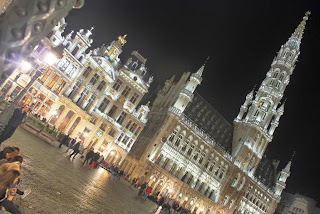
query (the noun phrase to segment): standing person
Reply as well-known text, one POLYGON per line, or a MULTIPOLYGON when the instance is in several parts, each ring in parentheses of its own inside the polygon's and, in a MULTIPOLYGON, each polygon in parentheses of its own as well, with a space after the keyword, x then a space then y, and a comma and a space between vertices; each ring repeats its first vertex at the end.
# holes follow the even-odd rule
POLYGON ((82 143, 82 141, 80 141, 76 143, 73 147, 73 151, 70 155, 70 159, 73 155, 73 160, 80 151, 80 146, 82 143))
POLYGON ((72 149, 73 145, 76 143, 76 139, 72 139, 69 143, 68 149, 67 148, 66 153, 70 150, 69 149, 72 149))
POLYGON ((86 155, 86 157, 83 163, 82 162, 83 166, 86 162, 88 163, 91 158, 92 158, 94 153, 94 149, 92 147, 91 149, 86 155))
POLYGON ((98 152, 96 153, 94 153, 92 157, 92 158, 91 162, 92 161, 91 166, 92 170, 94 168, 96 168, 96 164, 98 160, 100 157, 100 153, 98 152))
POLYGON ((146 187, 146 183, 145 183, 141 184, 141 185, 139 189, 138 196, 140 197, 141 196, 143 192, 146 187))
POLYGON ((149 196, 152 191, 152 187, 151 186, 147 188, 145 192, 145 195, 143 197, 144 200, 146 200, 148 196, 149 196))
POLYGON ((20 125, 27 114, 28 108, 29 108, 27 104, 26 106, 22 107, 22 103, 20 101, 19 107, 15 109, 13 114, 9 120, 7 125, 2 133, 0 137, 0 144, 4 141, 12 136, 18 126, 20 126, 20 125))
POLYGON ((69 135, 65 135, 61 141, 59 147, 60 149, 63 143, 65 146, 70 140, 69 135))

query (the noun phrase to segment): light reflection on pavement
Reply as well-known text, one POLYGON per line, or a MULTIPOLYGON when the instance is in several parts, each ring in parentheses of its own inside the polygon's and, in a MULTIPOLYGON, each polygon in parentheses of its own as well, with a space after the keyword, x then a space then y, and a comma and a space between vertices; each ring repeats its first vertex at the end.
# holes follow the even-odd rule
POLYGON ((48 214, 52 213, 56 214, 79 213, 112 214, 148 214, 157 207, 152 201, 145 201, 137 197, 137 190, 132 190, 126 181, 115 179, 111 179, 110 174, 105 170, 101 168, 92 170, 87 166, 82 165, 79 154, 72 162, 66 152, 66 146, 60 149, 45 142, 21 128, 18 128, 15 133, 11 138, 4 142, 5 146, 16 145, 21 149, 21 155, 25 158, 22 167, 22 172, 20 189, 23 190, 30 187, 33 191, 24 199, 20 199, 18 195, 15 204, 19 205, 19 209, 25 214, 29 214, 43 213, 48 214))

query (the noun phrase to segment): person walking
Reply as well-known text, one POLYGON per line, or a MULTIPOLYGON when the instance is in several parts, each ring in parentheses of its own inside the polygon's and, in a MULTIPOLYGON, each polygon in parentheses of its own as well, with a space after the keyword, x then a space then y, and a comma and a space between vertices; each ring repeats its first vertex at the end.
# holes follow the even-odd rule
POLYGON ((4 130, 0 136, 0 146, 1 144, 1 143, 11 137, 14 133, 18 126, 20 126, 23 120, 27 114, 28 108, 29 108, 27 104, 23 107, 22 108, 22 103, 19 103, 19 107, 15 109, 13 114, 9 120, 7 125, 4 130))
POLYGON ((82 141, 80 141, 76 143, 73 147, 73 151, 70 155, 70 159, 73 155, 73 160, 80 151, 80 146, 82 143, 82 141))
POLYGON ((72 149, 74 144, 76 143, 76 139, 72 139, 69 143, 68 148, 66 151, 66 153, 71 149, 72 149))
POLYGON ((84 162, 82 163, 83 165, 87 162, 88 164, 89 162, 92 157, 94 153, 94 149, 92 147, 91 149, 86 155, 84 162))

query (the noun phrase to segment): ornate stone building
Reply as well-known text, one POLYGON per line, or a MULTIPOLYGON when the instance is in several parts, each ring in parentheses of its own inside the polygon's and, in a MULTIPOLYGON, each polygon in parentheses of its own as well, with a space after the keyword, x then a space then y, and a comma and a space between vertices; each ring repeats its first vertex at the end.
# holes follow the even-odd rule
POLYGON ((278 214, 316 214, 320 213, 320 208, 316 207, 317 202, 313 199, 300 194, 292 194, 287 192, 283 192, 281 195, 281 200, 277 208, 275 213, 278 214))
POLYGON ((286 86, 288 85, 300 52, 300 45, 303 33, 309 13, 307 13, 295 31, 284 45, 282 45, 258 91, 252 91, 247 95, 238 115, 230 125, 222 116, 199 95, 195 92, 196 88, 201 82, 205 64, 195 73, 184 73, 177 82, 172 78, 166 81, 153 103, 148 116, 148 122, 121 167, 127 173, 134 177, 138 177, 153 187, 153 192, 160 192, 173 198, 186 208, 197 214, 212 213, 274 213, 279 202, 281 193, 285 187, 286 180, 290 174, 291 160, 283 170, 277 170, 278 161, 269 162, 263 159, 264 153, 268 145, 272 140, 274 132, 284 111, 284 102, 281 103, 286 86))
MULTIPOLYGON (((62 132, 73 137, 78 137, 85 141, 85 147, 93 147, 107 157, 108 162, 119 164, 131 149, 136 139, 145 126, 149 109, 145 104, 137 108, 138 103, 147 92, 153 79, 152 75, 145 81, 147 71, 146 66, 147 60, 137 51, 133 51, 131 55, 125 64, 121 64, 119 57, 126 42, 126 36, 120 36, 108 46, 104 45, 94 50, 89 50, 93 41, 90 37, 93 29, 80 31, 75 33, 73 31, 62 37, 66 24, 63 19, 34 51, 28 60, 35 66, 49 51, 55 53, 59 58, 55 64, 46 68, 32 86, 24 98, 25 103, 33 106, 33 112, 47 119, 48 123, 54 126, 62 132)), ((27 84, 35 73, 34 69, 24 74, 18 69, 4 84, 1 90, 2 95, 14 99, 27 84)))

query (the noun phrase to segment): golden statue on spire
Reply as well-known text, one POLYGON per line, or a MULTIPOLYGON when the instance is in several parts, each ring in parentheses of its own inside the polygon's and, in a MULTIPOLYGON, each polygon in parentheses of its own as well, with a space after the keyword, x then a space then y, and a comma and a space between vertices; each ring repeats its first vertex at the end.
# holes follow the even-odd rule
POLYGON ((127 34, 123 35, 125 36, 119 36, 118 38, 118 42, 122 45, 120 46, 124 46, 125 43, 126 45, 126 41, 127 42, 125 38, 126 38, 127 34))

